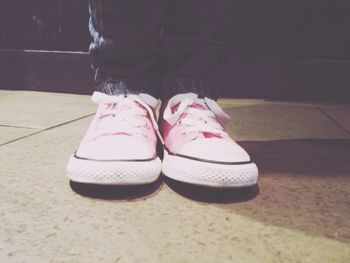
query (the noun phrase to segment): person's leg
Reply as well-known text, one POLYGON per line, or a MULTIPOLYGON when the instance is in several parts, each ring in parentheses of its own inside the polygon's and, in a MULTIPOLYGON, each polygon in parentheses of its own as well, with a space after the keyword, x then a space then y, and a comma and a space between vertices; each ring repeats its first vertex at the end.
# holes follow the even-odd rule
POLYGON ((107 81, 107 85, 103 84, 97 88, 106 94, 135 93, 143 92, 159 97, 159 75, 158 71, 159 65, 159 51, 160 37, 163 15, 162 0, 149 0, 145 1, 127 0, 89 0, 90 19, 89 26, 90 32, 93 38, 90 50, 93 60, 93 68, 95 75, 95 81, 103 83, 107 81))
POLYGON ((164 31, 162 35, 162 46, 164 53, 163 69, 164 75, 162 86, 163 98, 169 98, 178 93, 189 92, 193 92, 203 96, 215 98, 219 95, 220 79, 223 63, 229 58, 232 53, 232 48, 225 40, 231 24, 231 0, 180 0, 174 1, 168 0, 166 12, 164 31))

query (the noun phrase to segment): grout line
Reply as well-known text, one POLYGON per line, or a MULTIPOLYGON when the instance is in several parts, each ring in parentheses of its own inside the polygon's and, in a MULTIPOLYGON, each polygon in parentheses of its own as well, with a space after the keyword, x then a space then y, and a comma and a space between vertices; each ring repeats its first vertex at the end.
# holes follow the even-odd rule
POLYGON ((0 148, 2 146, 4 146, 11 143, 27 138, 40 133, 46 130, 40 130, 38 131, 24 136, 8 141, 4 143, 0 144, 0 148))
POLYGON ((27 127, 21 126, 7 125, 1 125, 0 123, 0 127, 14 128, 29 129, 39 130, 40 128, 27 127))
POLYGON ((334 124, 339 128, 345 132, 349 137, 350 135, 350 131, 349 131, 340 124, 329 114, 319 106, 316 104, 314 104, 315 107, 322 113, 324 113, 322 114, 334 123, 332 124, 334 124))
POLYGON ((39 134, 52 129, 63 126, 67 124, 69 124, 73 122, 78 121, 91 116, 95 115, 95 113, 87 115, 86 115, 79 118, 75 119, 62 123, 47 128, 21 137, 19 138, 14 139, 10 141, 0 144, 0 148, 2 146, 4 146, 17 141, 39 134))

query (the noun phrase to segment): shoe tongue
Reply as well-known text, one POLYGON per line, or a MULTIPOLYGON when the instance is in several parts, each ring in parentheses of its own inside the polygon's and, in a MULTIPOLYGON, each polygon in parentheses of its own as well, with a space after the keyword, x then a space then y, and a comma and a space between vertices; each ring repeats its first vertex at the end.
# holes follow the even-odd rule
MULTIPOLYGON (((188 107, 190 107, 195 109, 204 110, 208 110, 208 108, 203 99, 197 99, 193 104, 188 107)), ((176 111, 180 105, 180 103, 179 103, 173 107, 172 108, 172 112, 176 111)))
POLYGON ((198 98, 196 99, 195 100, 195 104, 194 102, 193 106, 198 107, 200 107, 202 109, 208 109, 208 108, 204 99, 198 98))
MULTIPOLYGON (((199 110, 209 110, 209 109, 205 103, 204 100, 200 99, 197 99, 195 103, 190 106, 192 108, 199 110)), ((200 118, 196 116, 191 115, 193 116, 191 117, 202 121, 205 122, 205 121, 200 118)))
POLYGON ((197 109, 202 110, 206 110, 209 108, 207 106, 197 103, 195 104, 194 104, 190 107, 197 109))
POLYGON ((127 102, 120 102, 122 101, 116 102, 106 102, 105 105, 106 109, 112 109, 110 110, 118 109, 118 111, 128 110, 134 107, 139 107, 144 108, 143 106, 138 104, 137 102, 130 99, 128 99, 127 102))

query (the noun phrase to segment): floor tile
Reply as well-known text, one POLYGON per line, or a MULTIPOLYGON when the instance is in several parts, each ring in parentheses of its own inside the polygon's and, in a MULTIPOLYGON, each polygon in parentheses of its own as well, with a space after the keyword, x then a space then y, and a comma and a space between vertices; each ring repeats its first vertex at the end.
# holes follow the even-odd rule
POLYGON ((226 112, 231 116, 232 120, 231 124, 229 128, 233 136, 238 140, 248 140, 257 141, 278 140, 301 139, 343 139, 350 138, 346 133, 321 113, 312 105, 308 104, 288 103, 266 102, 256 102, 251 102, 241 103, 233 102, 232 104, 228 103, 221 104, 226 112))
POLYGON ((222 105, 223 109, 231 116, 232 120, 229 126, 230 133, 234 139, 238 141, 250 152, 264 152, 281 153, 294 156, 304 156, 334 159, 350 159, 350 136, 335 124, 315 107, 309 104, 297 103, 266 102, 257 100, 232 101, 226 100, 222 105))
POLYGON ((91 101, 89 96, 53 93, 49 93, 25 91, 12 91, 0 90, 0 112, 3 112, 0 116, 0 125, 16 126, 42 129, 54 126, 65 122, 70 121, 95 112, 96 107, 91 101))

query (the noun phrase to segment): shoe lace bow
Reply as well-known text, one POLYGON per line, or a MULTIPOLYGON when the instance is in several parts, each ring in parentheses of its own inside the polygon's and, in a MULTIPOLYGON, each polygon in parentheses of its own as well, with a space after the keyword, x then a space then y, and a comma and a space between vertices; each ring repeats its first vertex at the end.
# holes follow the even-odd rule
POLYGON ((167 107, 164 112, 163 118, 171 125, 175 125, 176 123, 187 126, 184 129, 184 134, 191 132, 209 133, 215 135, 222 136, 226 136, 227 134, 224 127, 230 121, 230 116, 225 113, 217 103, 216 101, 206 97, 202 99, 197 96, 199 95, 192 93, 185 94, 180 94, 175 96, 169 100, 167 107))

